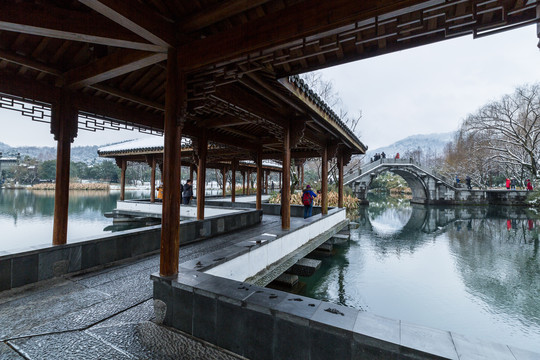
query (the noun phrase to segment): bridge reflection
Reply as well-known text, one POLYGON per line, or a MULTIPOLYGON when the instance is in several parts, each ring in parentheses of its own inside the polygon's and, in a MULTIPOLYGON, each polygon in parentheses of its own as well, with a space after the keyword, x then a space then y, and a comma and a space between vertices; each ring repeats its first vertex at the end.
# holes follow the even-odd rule
POLYGON ((467 207, 450 207, 413 205, 403 205, 399 204, 392 207, 387 204, 385 207, 371 206, 359 206, 357 221, 361 228, 377 235, 378 239, 377 244, 384 246, 398 247, 403 244, 400 240, 406 240, 408 248, 413 248, 431 239, 425 235, 444 233, 457 238, 462 237, 475 242, 480 231, 480 238, 489 237, 503 242, 520 243, 528 244, 538 240, 538 235, 540 223, 528 209, 520 207, 487 206, 467 207), (469 233, 474 229, 474 237, 469 233))

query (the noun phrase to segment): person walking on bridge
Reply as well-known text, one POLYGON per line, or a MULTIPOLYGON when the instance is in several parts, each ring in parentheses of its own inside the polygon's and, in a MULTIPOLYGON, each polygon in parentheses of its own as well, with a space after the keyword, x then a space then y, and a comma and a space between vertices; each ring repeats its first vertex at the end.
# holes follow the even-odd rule
POLYGON ((316 195, 311 189, 311 186, 308 184, 304 190, 303 189, 302 202, 304 206, 304 219, 305 219, 312 216, 313 201, 314 197, 317 197, 317 193, 316 195))
POLYGON ((471 183, 471 179, 469 175, 467 175, 466 178, 466 183, 467 189, 470 189, 468 190, 472 189, 471 183))
POLYGON ((526 185, 527 191, 533 191, 533 187, 530 181, 530 179, 527 179, 527 183, 526 185))
POLYGON ((506 178, 506 186, 507 190, 510 190, 511 182, 509 178, 506 178))

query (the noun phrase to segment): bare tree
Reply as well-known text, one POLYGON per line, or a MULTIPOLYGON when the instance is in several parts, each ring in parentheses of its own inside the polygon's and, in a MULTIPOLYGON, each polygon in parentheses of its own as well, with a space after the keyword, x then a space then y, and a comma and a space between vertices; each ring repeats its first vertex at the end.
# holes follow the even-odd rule
POLYGON ((526 172, 537 178, 539 169, 538 162, 540 158, 540 83, 535 85, 520 87, 512 94, 504 96, 501 100, 485 105, 475 113, 468 116, 463 125, 463 129, 467 134, 472 134, 477 141, 471 144, 474 152, 479 151, 487 162, 494 162, 502 166, 508 174, 521 178, 520 173, 526 172))
POLYGON ((310 89, 317 93, 322 100, 339 115, 340 118, 356 136, 360 137, 360 132, 358 126, 362 117, 362 111, 358 109, 356 115, 349 115, 348 111, 346 110, 338 91, 334 87, 333 82, 325 79, 320 72, 309 72, 301 75, 302 80, 306 82, 310 89))

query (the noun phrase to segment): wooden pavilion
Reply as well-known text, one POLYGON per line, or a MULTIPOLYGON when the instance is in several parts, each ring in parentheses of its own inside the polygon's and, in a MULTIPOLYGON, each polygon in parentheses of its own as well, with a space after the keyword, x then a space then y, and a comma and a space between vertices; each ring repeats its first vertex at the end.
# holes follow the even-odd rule
MULTIPOLYGON (((164 133, 163 181, 165 188, 162 225, 160 273, 165 276, 174 275, 178 267, 179 235, 180 176, 182 135, 192 139, 199 169, 206 165, 208 142, 218 143, 244 152, 260 163, 263 158, 279 158, 283 165, 283 191, 288 194, 290 158, 321 157, 323 213, 327 210, 326 190, 328 158, 337 157, 341 176, 343 164, 350 155, 365 152, 366 148, 326 106, 293 75, 300 73, 465 35, 483 36, 537 22, 540 16, 539 2, 531 0, 376 0, 355 1, 345 0, 224 0, 165 1, 161 0, 14 0, 0 2, 0 106, 17 110, 34 120, 49 122, 58 146, 53 244, 66 243, 70 145, 80 129, 91 131, 122 128, 164 133)), ((290 224, 288 196, 283 198, 282 228, 288 229, 290 224)))
MULTIPOLYGON (((150 201, 155 203, 156 177, 156 167, 163 173, 163 155, 164 149, 162 137, 150 137, 107 146, 98 149, 98 156, 106 158, 112 158, 121 169, 120 184, 121 182, 120 201, 125 200, 125 176, 128 162, 147 163, 151 168, 150 201)), ((214 143, 208 143, 206 169, 216 169, 220 171, 224 184, 230 170, 231 188, 236 190, 236 176, 239 171, 242 177, 242 194, 249 194, 250 181, 252 173, 257 173, 257 162, 249 160, 238 160, 242 153, 235 152, 230 147, 214 143)), ((189 167, 189 179, 193 179, 196 172, 197 164, 192 142, 186 138, 181 139, 182 166, 189 167)), ((281 165, 272 160, 262 160, 260 165, 262 169, 258 171, 263 172, 263 191, 268 194, 268 182, 270 173, 275 172, 280 173, 280 183, 282 169, 281 165)), ((236 192, 231 190, 231 201, 235 202, 236 192)), ((222 185, 222 196, 226 197, 226 187, 222 185)), ((204 219, 204 207, 201 216, 200 220, 204 219)), ((262 195, 257 191, 257 196, 262 195)), ((204 204, 204 199, 199 200, 204 204)), ((257 202, 262 201, 257 198, 257 202)))

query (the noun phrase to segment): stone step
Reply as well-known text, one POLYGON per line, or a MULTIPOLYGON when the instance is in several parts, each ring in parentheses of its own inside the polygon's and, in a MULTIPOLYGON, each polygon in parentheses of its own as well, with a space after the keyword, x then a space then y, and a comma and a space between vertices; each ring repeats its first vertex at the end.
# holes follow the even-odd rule
POLYGON ((346 243, 350 240, 350 236, 348 233, 347 235, 337 233, 339 234, 336 234, 328 241, 335 245, 341 245, 346 243))
POLYGON ((306 258, 302 258, 295 264, 286 271, 286 273, 301 276, 308 277, 312 275, 319 269, 321 265, 321 261, 319 260, 306 258))
POLYGON ((298 283, 298 276, 293 274, 282 273, 278 278, 277 278, 272 282, 276 284, 276 285, 281 286, 292 287, 298 283))
POLYGON ((319 246, 316 250, 321 251, 332 252, 333 248, 333 245, 327 241, 319 246))

